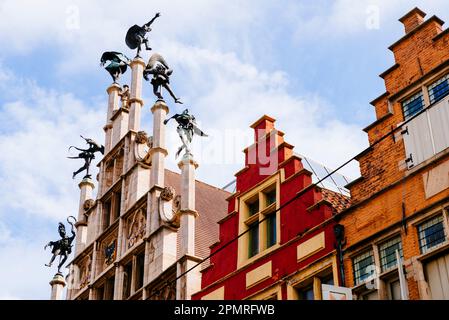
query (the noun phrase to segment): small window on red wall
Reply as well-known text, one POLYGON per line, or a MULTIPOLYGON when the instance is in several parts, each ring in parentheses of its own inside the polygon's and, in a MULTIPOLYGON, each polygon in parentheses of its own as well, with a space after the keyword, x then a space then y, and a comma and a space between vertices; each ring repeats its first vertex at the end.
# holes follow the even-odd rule
POLYGON ((249 244, 248 251, 248 257, 250 258, 256 255, 259 251, 259 225, 257 220, 256 222, 250 225, 249 226, 250 231, 249 232, 249 239, 248 246, 249 244))

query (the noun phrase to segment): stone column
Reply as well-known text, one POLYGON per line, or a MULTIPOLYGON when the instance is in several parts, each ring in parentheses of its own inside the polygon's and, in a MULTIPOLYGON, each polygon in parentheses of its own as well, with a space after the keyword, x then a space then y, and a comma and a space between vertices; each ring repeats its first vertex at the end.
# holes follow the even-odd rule
POLYGON ((105 132, 105 155, 111 150, 112 146, 112 127, 113 129, 112 121, 112 117, 115 111, 119 109, 119 103, 120 99, 119 96, 120 86, 115 83, 108 87, 107 92, 109 96, 108 102, 108 106, 106 124, 103 128, 105 132))
POLYGON ((186 153, 178 164, 178 166, 181 170, 181 197, 180 238, 180 255, 195 255, 195 220, 198 214, 195 208, 195 170, 198 166, 190 153, 186 153))
POLYGON ((165 140, 166 135, 164 122, 169 112, 169 108, 163 100, 158 100, 151 109, 153 116, 153 146, 150 152, 151 162, 150 185, 150 191, 148 195, 147 227, 146 231, 147 235, 145 253, 145 263, 144 278, 146 282, 153 280, 157 277, 165 270, 176 262, 176 231, 160 222, 158 205, 159 197, 165 185, 164 179, 165 173, 165 158, 168 153, 166 149, 165 140))
POLYGON ((92 192, 94 188, 94 184, 90 178, 84 178, 79 184, 80 192, 79 209, 77 221, 75 225, 77 230, 75 250, 75 256, 84 249, 87 239, 87 222, 84 215, 84 204, 86 200, 92 199, 92 192))
POLYGON ((150 188, 155 186, 164 187, 165 159, 168 153, 166 149, 165 140, 166 135, 164 121, 169 113, 169 109, 165 102, 161 100, 157 100, 151 109, 153 116, 153 148, 150 150, 152 167, 150 179, 150 188))
POLYGON ((144 61, 140 57, 136 57, 130 64, 132 71, 131 89, 129 102, 130 106, 129 117, 129 122, 128 129, 137 132, 140 128, 140 121, 141 107, 143 106, 142 93, 142 87, 143 71, 146 65, 144 61))
POLYGON ((177 277, 180 277, 177 282, 177 299, 181 300, 190 299, 193 294, 201 289, 201 282, 200 265, 194 268, 181 277, 182 274, 196 265, 201 259, 195 256, 195 220, 198 214, 195 208, 195 170, 198 166, 191 153, 185 153, 178 166, 181 170, 181 191, 180 228, 178 236, 180 237, 179 256, 182 258, 178 261, 177 270, 177 277))
POLYGON ((165 158, 168 153, 165 147, 165 128, 164 121, 170 110, 163 100, 158 100, 151 109, 153 116, 153 146, 150 151, 151 163, 150 183, 149 188, 150 188, 149 199, 149 212, 152 212, 147 216, 147 221, 150 222, 147 226, 147 231, 151 233, 158 229, 160 225, 157 202, 161 191, 164 187, 165 165, 165 158))
POLYGON ((56 273, 50 282, 51 288, 51 300, 62 300, 63 298, 63 290, 66 285, 65 279, 64 278, 62 274, 58 273, 56 273))

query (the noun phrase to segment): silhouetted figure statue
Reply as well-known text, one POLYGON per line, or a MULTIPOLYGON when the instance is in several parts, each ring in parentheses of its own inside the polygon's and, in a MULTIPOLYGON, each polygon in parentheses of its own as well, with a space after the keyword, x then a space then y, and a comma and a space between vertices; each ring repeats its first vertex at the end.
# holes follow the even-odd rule
POLYGON ((174 119, 178 122, 177 131, 182 142, 182 146, 178 150, 175 157, 178 157, 182 150, 185 149, 185 154, 191 154, 190 149, 190 145, 194 134, 207 137, 208 135, 206 134, 198 128, 195 117, 192 115, 190 115, 188 109, 186 109, 180 114, 176 114, 169 118, 163 121, 166 125, 170 119, 174 119))
POLYGON ((179 98, 177 98, 169 85, 169 78, 173 71, 174 70, 170 69, 164 58, 158 53, 154 53, 150 58, 146 67, 143 73, 143 77, 148 81, 150 80, 149 75, 152 75, 151 81, 150 81, 153 87, 153 92, 158 99, 163 99, 161 92, 161 87, 165 88, 169 93, 172 97, 176 103, 182 104, 179 98))
POLYGON ((80 151, 82 151, 78 156, 74 157, 67 157, 70 159, 84 159, 85 163, 81 168, 74 172, 73 173, 72 180, 76 175, 84 170, 86 170, 86 174, 83 178, 90 178, 89 170, 91 162, 95 157, 94 153, 97 152, 101 152, 99 153, 104 154, 104 146, 97 143, 93 140, 89 138, 85 138, 81 136, 86 142, 89 146, 89 148, 87 149, 82 149, 74 146, 70 146, 69 149, 70 151, 70 148, 74 148, 80 151))
POLYGON ((109 60, 111 62, 104 68, 108 71, 112 78, 114 83, 116 83, 120 76, 125 73, 130 62, 129 58, 119 52, 111 51, 109 52, 104 52, 101 57, 100 61, 101 61, 100 65, 103 67, 109 60))
POLYGON ((148 39, 146 38, 146 34, 152 30, 150 27, 153 22, 160 16, 160 13, 156 13, 154 17, 147 23, 142 26, 134 25, 130 27, 126 34, 125 41, 127 45, 130 49, 137 49, 137 53, 136 57, 140 57, 141 45, 144 43, 146 50, 151 50, 148 43, 148 39))
POLYGON ((49 246, 51 246, 53 255, 50 260, 48 264, 45 264, 45 266, 51 267, 56 257, 56 256, 60 256, 60 261, 58 267, 58 273, 61 273, 61 268, 66 261, 70 252, 71 254, 72 243, 76 236, 75 231, 74 223, 69 220, 69 218, 73 218, 76 223, 76 218, 70 215, 68 219, 67 217, 67 221, 71 226, 71 236, 67 236, 65 227, 63 223, 59 222, 58 229, 59 234, 61 237, 61 239, 56 241, 51 241, 45 245, 44 250, 49 246))

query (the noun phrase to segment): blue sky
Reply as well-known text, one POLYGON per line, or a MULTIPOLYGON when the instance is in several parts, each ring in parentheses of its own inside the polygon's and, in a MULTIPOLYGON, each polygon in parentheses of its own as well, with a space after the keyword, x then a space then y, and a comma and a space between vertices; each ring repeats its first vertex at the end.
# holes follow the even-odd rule
MULTIPOLYGON (((250 124, 265 113, 277 118, 277 127, 286 133, 286 140, 296 146, 296 151, 334 168, 366 147, 367 139, 361 129, 374 120, 374 111, 368 102, 384 92, 383 81, 377 76, 394 63, 392 53, 386 48, 404 34, 403 25, 396 20, 417 5, 430 16, 435 14, 444 20, 449 19, 449 10, 444 0, 424 1, 381 0, 289 1, 223 1, 34 1, 0 0, 0 41, 2 48, 0 55, 0 259, 0 298, 47 299, 50 293, 49 281, 55 272, 43 266, 51 254, 42 250, 46 242, 57 239, 57 222, 77 212, 78 193, 77 180, 71 180, 71 173, 80 166, 79 162, 66 159, 68 146, 82 144, 79 134, 102 141, 107 99, 105 90, 112 80, 98 64, 102 51, 119 50, 131 57, 135 55, 124 44, 124 36, 129 25, 146 23, 159 10, 162 15, 153 25, 150 41, 153 50, 161 53, 175 70, 172 79, 173 88, 199 120, 202 128, 211 137, 196 142, 194 149, 200 165, 196 175, 204 181, 219 186, 225 185, 242 166, 243 160, 241 151, 251 140, 250 124)), ((151 133, 151 120, 149 108, 154 100, 149 85, 145 83, 142 128, 151 133)), ((341 172, 352 177, 357 177, 357 165, 352 165, 341 172)), ((174 132, 170 132, 169 141, 175 148, 179 142, 174 132)), ((170 168, 177 170, 172 150, 168 162, 170 168)), ((167 99, 172 113, 183 109, 167 99)), ((129 83, 129 71, 119 82, 129 83)), ((145 60, 150 53, 144 52, 145 60)))

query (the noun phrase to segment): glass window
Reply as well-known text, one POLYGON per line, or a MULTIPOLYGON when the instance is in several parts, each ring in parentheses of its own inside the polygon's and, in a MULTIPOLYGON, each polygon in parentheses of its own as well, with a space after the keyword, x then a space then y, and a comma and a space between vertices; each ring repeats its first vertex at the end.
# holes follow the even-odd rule
POLYGON ((104 298, 104 285, 103 285, 99 287, 98 286, 96 296, 97 300, 103 300, 104 298))
POLYGON ((390 294, 389 296, 391 300, 402 300, 401 297, 401 291, 400 282, 397 278, 397 280, 392 281, 388 284, 389 288, 390 294))
POLYGON ((118 192, 114 194, 114 211, 113 220, 111 221, 115 221, 120 215, 121 196, 121 194, 122 193, 118 192))
POLYGON ((328 275, 328 276, 321 279, 321 283, 324 284, 330 285, 334 285, 334 281, 332 273, 331 275, 328 275))
POLYGON ((403 110, 404 118, 406 120, 412 117, 419 112, 424 109, 424 103, 423 94, 424 93, 420 92, 410 98, 402 102, 402 106, 403 110))
POLYGON ((259 212, 259 200, 257 199, 250 203, 248 203, 248 206, 249 216, 251 216, 259 212))
POLYGON ((299 291, 299 299, 302 300, 314 300, 314 295, 313 286, 309 286, 309 287, 304 288, 299 291))
POLYGON ((276 244, 277 239, 276 238, 277 229, 276 222, 276 213, 272 213, 268 216, 267 217, 266 223, 267 231, 267 249, 275 244, 276 244))
POLYGON ((395 238, 387 241, 383 243, 379 246, 379 251, 381 263, 381 268, 382 272, 392 268, 396 266, 397 264, 396 254, 396 250, 398 250, 401 257, 403 256, 402 252, 402 248, 401 237, 399 236, 395 238))
POLYGON ((372 291, 361 295, 361 300, 377 300, 379 299, 377 290, 373 291, 372 291))
POLYGON ((124 268, 123 287, 123 299, 127 299, 131 294, 131 289, 132 269, 132 264, 130 261, 124 268))
POLYGON ((144 253, 140 253, 136 258, 136 279, 135 286, 136 290, 140 289, 143 285, 144 275, 144 253))
POLYGON ((276 189, 274 189, 270 191, 266 193, 265 192, 266 200, 266 207, 267 207, 276 202, 276 189))
POLYGON ((426 252, 430 249, 445 241, 446 239, 445 230, 444 232, 443 216, 439 215, 429 220, 418 226, 418 230, 420 247, 422 253, 426 252))
POLYGON ((355 281, 356 285, 360 284, 370 276, 374 274, 375 268, 373 249, 368 251, 354 258, 353 262, 354 276, 355 281))
POLYGON ((103 206, 104 213, 103 218, 104 216, 104 220, 103 224, 105 230, 107 228, 110 226, 111 208, 111 200, 108 200, 108 201, 104 203, 104 208, 103 206))
POLYGON ((442 99, 449 94, 449 74, 438 80, 428 87, 430 102, 432 104, 442 99))
POLYGON ((249 233, 249 244, 248 257, 250 258, 257 254, 259 251, 259 225, 257 220, 256 222, 249 226, 250 230, 248 233, 249 233))
POLYGON ((113 300, 114 296, 114 291, 115 277, 113 276, 106 280, 104 295, 104 300, 113 300))

